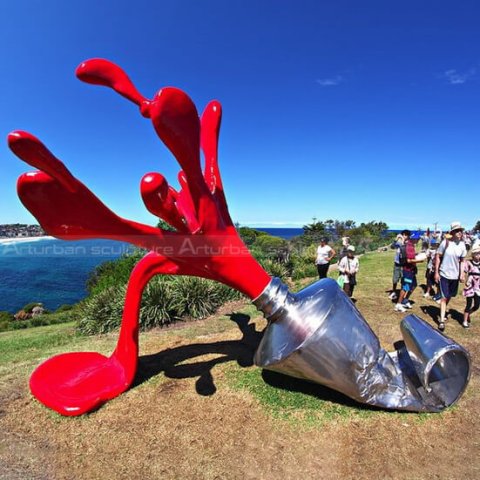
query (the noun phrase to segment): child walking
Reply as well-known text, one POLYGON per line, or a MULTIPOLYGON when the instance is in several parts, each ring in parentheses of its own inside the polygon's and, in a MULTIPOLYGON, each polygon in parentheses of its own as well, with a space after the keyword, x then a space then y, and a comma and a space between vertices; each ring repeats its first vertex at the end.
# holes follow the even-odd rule
POLYGON ((436 296, 435 288, 437 285, 435 281, 435 259, 437 251, 438 245, 435 239, 432 239, 429 248, 425 251, 428 263, 425 274, 426 280, 426 289, 424 297, 428 299, 436 296))
POLYGON ((351 298, 353 294, 354 288, 356 284, 356 275, 359 269, 359 263, 358 259, 354 256, 355 248, 352 244, 347 247, 347 255, 342 258, 338 265, 338 269, 340 273, 343 277, 343 289, 346 294, 351 298))
POLYGON ((464 313, 464 318, 462 326, 465 328, 469 328, 471 319, 471 314, 478 310, 480 306, 480 245, 476 244, 471 251, 472 259, 466 262, 464 270, 467 277, 463 294, 466 298, 466 307, 464 313))

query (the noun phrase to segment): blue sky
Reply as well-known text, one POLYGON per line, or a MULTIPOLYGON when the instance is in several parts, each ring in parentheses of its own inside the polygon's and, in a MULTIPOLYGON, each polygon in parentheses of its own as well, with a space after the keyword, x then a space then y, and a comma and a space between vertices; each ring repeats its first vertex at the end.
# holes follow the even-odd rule
MULTIPOLYGON (((480 1, 270 1, 254 0, 88 1, 77 2, 20 0, 0 2, 0 130, 4 138, 10 130, 24 129, 39 137, 60 159, 116 213, 138 221, 154 224, 156 219, 146 211, 139 194, 139 182, 144 173, 158 170, 176 187, 177 164, 155 135, 150 123, 140 116, 135 106, 108 89, 85 84, 74 78, 75 67, 85 59, 102 56, 121 65, 145 97, 151 97, 162 86, 176 86, 187 91, 201 112, 208 101, 215 98, 223 104, 223 120, 220 141, 220 164, 232 219, 248 226, 301 226, 315 217, 321 219, 385 220, 392 228, 433 226, 434 221, 445 227, 454 219, 471 227, 480 217, 478 205, 480 140, 480 1)), ((15 192, 16 177, 30 168, 17 159, 2 141, 0 148, 0 223, 35 221, 20 203, 15 192)))

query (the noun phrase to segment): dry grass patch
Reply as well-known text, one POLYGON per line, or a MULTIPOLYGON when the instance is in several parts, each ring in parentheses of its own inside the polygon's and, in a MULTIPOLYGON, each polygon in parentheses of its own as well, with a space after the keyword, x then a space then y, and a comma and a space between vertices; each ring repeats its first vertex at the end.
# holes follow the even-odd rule
MULTIPOLYGON (((9 358, 0 357, 0 478, 5 479, 267 479, 464 479, 480 478, 479 443, 480 434, 479 355, 480 318, 474 318, 472 329, 465 331, 453 321, 447 327, 447 333, 471 350, 474 365, 471 383, 457 406, 441 414, 410 414, 367 409, 323 388, 262 372, 252 366, 252 356, 265 323, 253 308, 235 304, 232 309, 203 321, 141 334, 141 358, 135 385, 127 392, 90 414, 79 418, 64 418, 43 407, 28 392, 28 376, 39 361, 60 351, 95 350, 107 354, 115 347, 116 335, 86 338, 68 337, 68 326, 43 327, 60 329, 61 343, 32 347, 25 338, 9 354, 9 358)), ((388 252, 362 256, 357 305, 379 336, 383 345, 391 351, 393 342, 400 339, 399 323, 402 316, 395 313, 385 291, 390 283, 392 255, 388 252)), ((414 312, 425 317, 420 307, 431 305, 416 291, 414 312)), ((452 307, 463 309, 463 299, 456 299, 452 307)))

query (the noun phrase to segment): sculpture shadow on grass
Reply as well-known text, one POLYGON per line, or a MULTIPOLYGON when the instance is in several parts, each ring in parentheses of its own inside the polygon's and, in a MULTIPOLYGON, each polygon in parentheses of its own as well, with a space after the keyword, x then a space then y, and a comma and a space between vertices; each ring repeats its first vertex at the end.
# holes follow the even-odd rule
POLYGON ((256 324, 250 323, 250 316, 238 312, 228 315, 232 321, 236 323, 243 336, 238 340, 231 340, 208 343, 196 343, 168 349, 154 354, 141 356, 139 360, 138 368, 133 387, 137 386, 162 372, 169 378, 180 379, 197 377, 196 384, 196 390, 198 394, 208 396, 216 393, 216 388, 212 374, 212 369, 219 364, 235 361, 241 367, 248 367, 253 365, 253 355, 261 340, 263 333, 256 330, 256 324), (218 355, 210 360, 203 360, 192 363, 188 361, 206 355, 218 355))
MULTIPOLYGON (((198 394, 205 396, 213 395, 216 391, 212 370, 217 365, 234 361, 242 368, 253 366, 253 357, 264 333, 256 330, 256 325, 250 322, 250 316, 238 312, 228 315, 232 321, 236 323, 242 335, 242 339, 205 343, 196 343, 168 349, 154 354, 141 356, 133 387, 140 385, 155 376, 163 372, 167 378, 178 379, 197 378, 195 386, 198 394), (207 355, 217 355, 214 359, 189 362, 194 359, 207 355)), ((363 410, 380 410, 376 408, 361 404, 338 392, 327 387, 267 370, 262 370, 262 377, 265 383, 273 387, 293 392, 297 392, 330 402, 363 410)))

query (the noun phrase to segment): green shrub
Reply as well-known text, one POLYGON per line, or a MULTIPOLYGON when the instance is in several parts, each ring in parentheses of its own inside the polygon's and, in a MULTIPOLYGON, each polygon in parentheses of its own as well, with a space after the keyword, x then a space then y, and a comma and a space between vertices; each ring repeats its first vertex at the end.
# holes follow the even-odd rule
POLYGON ((295 280, 306 278, 317 277, 318 275, 317 269, 315 263, 310 263, 312 264, 304 265, 299 265, 294 267, 292 274, 292 279, 295 280))
MULTIPOLYGON (((196 277, 185 277, 159 276, 152 279, 146 287, 143 293, 140 310, 140 329, 143 330, 155 327, 161 327, 182 318, 203 318, 215 312, 219 306, 228 301, 241 298, 240 293, 220 283, 196 277)), ((110 287, 91 296, 82 303, 79 308, 77 327, 80 333, 88 335, 105 333, 117 329, 121 323, 126 287, 110 287)))
POLYGON ((73 305, 67 304, 63 304, 56 309, 55 313, 60 313, 72 310, 74 307, 73 305))
POLYGON ((173 297, 174 307, 177 317, 205 318, 215 312, 222 303, 221 293, 216 282, 198 277, 188 277, 175 277, 171 286, 173 297))
POLYGON ((43 315, 38 315, 27 321, 25 322, 28 323, 28 327, 35 327, 48 325, 50 324, 48 319, 47 316, 43 315))
POLYGON ((78 320, 79 316, 79 310, 78 306, 72 306, 72 308, 51 313, 47 316, 43 315, 45 321, 48 321, 48 325, 50 325, 70 322, 78 320))
POLYGON ((290 259, 291 266, 290 267, 292 279, 296 280, 304 278, 316 277, 318 275, 315 263, 317 245, 310 245, 305 247, 298 247, 292 253, 290 259))
POLYGON ((267 235, 259 236, 256 240, 256 245, 265 250, 272 249, 285 248, 287 245, 287 241, 281 238, 272 236, 265 234, 267 235))
POLYGON ((27 321, 13 321, 15 322, 11 322, 11 329, 15 330, 28 328, 29 326, 29 322, 27 321))
POLYGON ((216 283, 216 287, 218 290, 218 294, 222 304, 232 301, 238 300, 244 298, 243 294, 237 290, 221 283, 216 283))
POLYGON ((237 230, 243 242, 248 246, 250 246, 254 244, 257 238, 264 236, 271 236, 266 232, 254 229, 250 227, 242 226, 241 227, 237 225, 237 230))
POLYGON ((14 320, 14 316, 10 312, 4 311, 0 311, 0 322, 9 322, 14 320))
POLYGON ((10 321, 6 320, 0 320, 0 332, 9 330, 12 328, 12 324, 10 321))
POLYGON ((268 257, 266 253, 259 247, 255 245, 252 245, 249 249, 250 252, 253 257, 260 263, 263 261, 268 259, 268 257))
POLYGON ((121 322, 124 303, 125 291, 125 287, 122 286, 118 287, 109 287, 85 300, 79 307, 79 319, 77 327, 80 332, 87 335, 106 333, 119 327, 121 322))
POLYGON ((162 326, 170 323, 174 320, 175 314, 174 301, 171 289, 171 282, 164 277, 156 277, 149 282, 143 293, 140 314, 140 325, 143 330, 157 326, 162 326))
POLYGON ((286 265, 277 262, 270 259, 266 259, 259 262, 269 275, 273 277, 277 277, 284 281, 289 277, 289 271, 286 265))
POLYGON ((247 227, 240 227, 237 229, 240 236, 244 243, 248 246, 252 245, 255 241, 257 237, 257 231, 251 228, 247 227))
POLYGON ((288 257, 289 251, 289 245, 287 241, 283 239, 278 237, 274 237, 267 234, 262 236, 257 237, 254 246, 262 252, 264 257, 268 258, 268 259, 280 261, 285 263, 288 257))
POLYGON ((0 317, 0 331, 22 329, 40 326, 51 325, 69 322, 77 320, 78 312, 76 308, 72 308, 72 309, 58 313, 44 314, 33 317, 29 319, 19 320, 15 320, 12 315, 6 312, 13 320, 9 320, 5 316, 3 321, 0 317))

